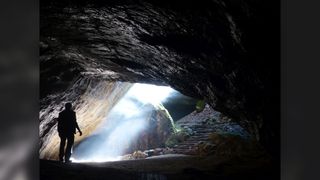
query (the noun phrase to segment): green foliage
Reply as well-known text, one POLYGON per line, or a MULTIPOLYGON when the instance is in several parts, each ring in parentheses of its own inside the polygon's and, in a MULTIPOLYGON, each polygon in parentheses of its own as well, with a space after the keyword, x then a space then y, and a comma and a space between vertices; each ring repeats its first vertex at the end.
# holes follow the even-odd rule
POLYGON ((177 130, 175 126, 174 122, 168 110, 161 104, 160 104, 156 107, 159 109, 164 111, 165 112, 165 116, 169 119, 172 126, 172 128, 173 132, 177 132, 177 130))
POLYGON ((203 111, 204 107, 205 109, 205 104, 206 104, 204 100, 199 100, 198 102, 197 100, 196 106, 196 110, 199 112, 203 111))

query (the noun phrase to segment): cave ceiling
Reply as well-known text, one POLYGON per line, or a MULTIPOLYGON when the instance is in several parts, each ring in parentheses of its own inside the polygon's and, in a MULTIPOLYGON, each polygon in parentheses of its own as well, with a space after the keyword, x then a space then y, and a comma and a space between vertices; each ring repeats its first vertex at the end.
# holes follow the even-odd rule
POLYGON ((278 6, 269 1, 259 1, 241 0, 231 1, 227 0, 183 1, 160 1, 150 0, 130 1, 126 0, 112 1, 57 1, 41 2, 40 39, 41 99, 62 90, 68 86, 79 76, 83 76, 114 81, 142 82, 170 86, 184 94, 192 97, 204 99, 214 108, 232 117, 261 123, 268 122, 271 128, 277 129, 277 114, 269 111, 277 111, 278 105, 277 95, 279 88, 279 32, 278 6))

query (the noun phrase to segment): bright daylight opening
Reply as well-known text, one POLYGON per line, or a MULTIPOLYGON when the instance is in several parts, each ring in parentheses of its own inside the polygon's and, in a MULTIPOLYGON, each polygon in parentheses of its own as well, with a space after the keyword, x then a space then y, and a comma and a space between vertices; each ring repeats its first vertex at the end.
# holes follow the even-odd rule
POLYGON ((107 115, 99 129, 76 146, 75 147, 71 159, 74 162, 101 162, 122 160, 125 154, 131 153, 137 150, 144 150, 150 148, 156 148, 156 146, 163 146, 165 138, 169 136, 170 132, 174 131, 174 123, 172 118, 168 111, 163 104, 169 99, 171 100, 175 97, 183 97, 190 98, 181 94, 177 91, 167 86, 160 86, 145 84, 135 83, 115 106, 111 110, 107 115))

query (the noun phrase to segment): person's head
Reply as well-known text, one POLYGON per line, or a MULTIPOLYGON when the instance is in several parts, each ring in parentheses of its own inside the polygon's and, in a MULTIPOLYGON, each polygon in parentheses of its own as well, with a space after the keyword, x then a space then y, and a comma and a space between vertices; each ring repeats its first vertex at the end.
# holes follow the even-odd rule
POLYGON ((71 110, 72 106, 72 104, 70 103, 66 103, 65 106, 66 111, 67 110, 71 110))

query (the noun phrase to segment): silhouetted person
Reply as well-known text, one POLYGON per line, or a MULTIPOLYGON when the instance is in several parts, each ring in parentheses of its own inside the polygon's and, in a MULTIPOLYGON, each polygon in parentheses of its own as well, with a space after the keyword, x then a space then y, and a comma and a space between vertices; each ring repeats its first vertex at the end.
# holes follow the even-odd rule
POLYGON ((78 129, 81 137, 82 133, 80 129, 76 120, 76 114, 72 109, 72 104, 70 103, 66 103, 65 105, 65 109, 61 112, 59 113, 58 122, 58 130, 61 142, 60 143, 59 156, 59 160, 63 162, 63 157, 65 157, 65 162, 70 162, 71 151, 74 141, 74 134, 76 134, 76 129, 78 129), (64 152, 65 147, 66 139, 67 141, 67 146, 65 151, 64 152))

